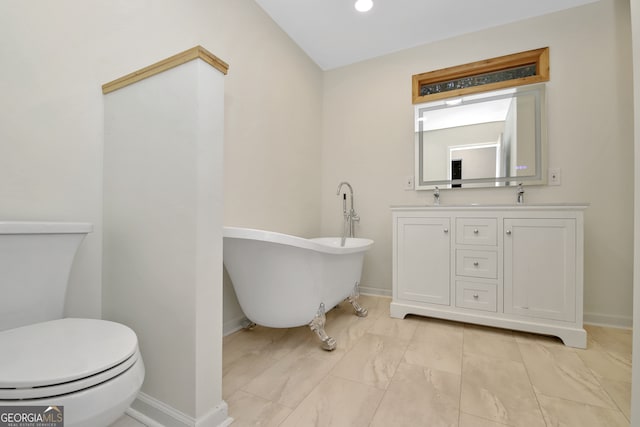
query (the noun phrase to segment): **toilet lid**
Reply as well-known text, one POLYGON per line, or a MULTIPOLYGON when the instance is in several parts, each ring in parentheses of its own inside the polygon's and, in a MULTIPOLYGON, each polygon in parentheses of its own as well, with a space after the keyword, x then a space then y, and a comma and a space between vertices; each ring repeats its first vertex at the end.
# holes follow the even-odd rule
POLYGON ((137 337, 131 329, 123 325, 108 321, 93 319, 81 319, 67 318, 21 327, 0 332, 0 389, 19 389, 48 386, 76 381, 108 370, 137 354, 137 337))

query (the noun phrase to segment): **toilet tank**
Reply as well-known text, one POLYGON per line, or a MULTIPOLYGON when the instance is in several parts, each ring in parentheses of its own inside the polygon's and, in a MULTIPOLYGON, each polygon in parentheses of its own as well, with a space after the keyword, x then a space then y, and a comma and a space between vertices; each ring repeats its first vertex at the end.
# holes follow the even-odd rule
POLYGON ((30 324, 62 318, 69 275, 74 257, 79 246, 86 234, 92 231, 92 225, 88 223, 24 222, 0 221, 0 331, 30 324))

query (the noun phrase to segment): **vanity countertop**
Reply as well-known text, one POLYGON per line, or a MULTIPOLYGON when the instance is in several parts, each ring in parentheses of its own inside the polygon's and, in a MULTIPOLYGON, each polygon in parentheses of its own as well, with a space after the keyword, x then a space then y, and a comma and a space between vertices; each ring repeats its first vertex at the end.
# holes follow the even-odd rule
POLYGON ((435 205, 431 204, 419 205, 391 205, 390 210, 408 210, 439 209, 462 210, 468 209, 479 210, 560 210, 568 210, 585 209, 591 204, 587 203, 535 203, 513 204, 486 204, 482 203, 458 204, 445 204, 435 205))

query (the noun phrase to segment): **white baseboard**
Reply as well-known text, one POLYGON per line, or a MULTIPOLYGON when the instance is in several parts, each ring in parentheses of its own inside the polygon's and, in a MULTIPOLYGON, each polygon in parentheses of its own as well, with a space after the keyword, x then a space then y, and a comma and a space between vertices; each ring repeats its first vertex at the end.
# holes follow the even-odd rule
POLYGON ((391 297, 392 295, 392 290, 390 289, 385 289, 369 287, 364 286, 360 285, 359 288, 360 293, 364 295, 382 296, 391 297))
POLYGON ((141 392, 131 406, 126 412, 126 414, 149 427, 225 427, 230 425, 234 420, 228 416, 228 408, 226 402, 223 400, 207 414, 197 420, 194 418, 181 412, 159 400, 141 392))
POLYGON ((125 412, 128 416, 143 424, 148 427, 165 427, 156 421, 145 415, 139 411, 130 407, 125 412))
POLYGON ((597 313, 584 313, 583 318, 583 322, 587 324, 617 328, 631 329, 633 325, 633 320, 631 316, 620 316, 597 313))
POLYGON ((195 427, 227 427, 233 422, 233 418, 228 417, 228 407, 225 401, 223 400, 206 414, 196 420, 195 427))
POLYGON ((140 392, 138 396, 127 412, 131 417, 138 420, 149 427, 191 427, 195 425, 195 419, 157 399, 144 393, 140 392))

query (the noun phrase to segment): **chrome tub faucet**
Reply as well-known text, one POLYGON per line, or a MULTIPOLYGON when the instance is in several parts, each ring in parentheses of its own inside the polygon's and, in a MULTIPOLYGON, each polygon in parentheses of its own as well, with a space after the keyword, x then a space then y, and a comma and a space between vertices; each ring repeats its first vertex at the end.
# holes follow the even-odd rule
POLYGON ((350 196, 350 209, 351 210, 347 211, 346 204, 346 197, 347 199, 346 191, 343 195, 343 231, 341 239, 341 246, 345 246, 346 238, 349 237, 355 237, 355 231, 354 222, 360 220, 359 215, 355 212, 354 207, 354 201, 353 188, 348 182, 344 181, 339 183, 336 195, 339 196, 343 186, 347 186, 349 190, 350 196))

